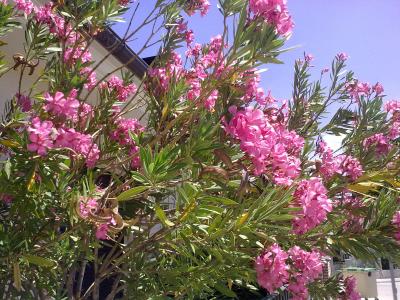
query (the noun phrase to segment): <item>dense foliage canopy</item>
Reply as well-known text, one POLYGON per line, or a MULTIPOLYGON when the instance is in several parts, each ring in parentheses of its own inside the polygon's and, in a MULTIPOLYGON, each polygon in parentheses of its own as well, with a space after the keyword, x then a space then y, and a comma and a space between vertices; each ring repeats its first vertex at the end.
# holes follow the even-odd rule
POLYGON ((371 263, 383 257, 400 263, 399 163, 400 101, 384 102, 384 90, 381 84, 370 85, 359 80, 344 67, 348 58, 345 53, 337 54, 329 70, 314 70, 311 54, 295 61, 293 88, 290 100, 278 100, 259 86, 263 64, 277 64, 294 25, 285 0, 188 0, 153 0, 154 7, 146 17, 138 13, 143 1, 85 0, 59 1, 38 6, 27 0, 0 3, 0 33, 4 45, 10 31, 23 30, 25 39, 20 41, 25 52, 14 55, 15 64, 1 58, 0 82, 12 72, 18 72, 20 80, 15 83, 15 96, 7 101, 0 129, 1 158, 0 185, 0 290, 6 299, 48 299, 111 299, 122 297, 129 299, 225 299, 238 297, 235 292, 247 290, 255 300, 257 295, 288 290, 294 299, 327 299, 359 299, 354 280, 334 273, 330 279, 322 276, 324 266, 330 258, 346 253, 371 263), (94 61, 90 52, 97 36, 108 26, 125 20, 126 30, 120 42, 129 42, 148 34, 138 55, 151 46, 160 48, 143 79, 137 76, 125 66, 138 59, 135 55, 124 65, 101 76, 95 74, 119 45, 113 46, 103 58, 94 61), (221 33, 206 44, 198 44, 187 20, 195 13, 205 14, 217 1, 221 15, 221 33), (334 136, 341 138, 341 146, 331 150, 329 140, 334 136), (26 87, 23 78, 34 75, 34 84, 26 87))

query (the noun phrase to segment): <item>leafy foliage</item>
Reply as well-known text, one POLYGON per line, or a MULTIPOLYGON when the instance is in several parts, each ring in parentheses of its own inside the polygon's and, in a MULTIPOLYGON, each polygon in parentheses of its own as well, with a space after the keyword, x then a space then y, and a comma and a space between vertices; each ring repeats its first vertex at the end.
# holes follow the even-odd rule
MULTIPOLYGON (((0 130, 2 156, 0 178, 0 288, 5 298, 42 299, 47 295, 56 299, 115 299, 122 294, 130 299, 239 299, 244 294, 255 298, 269 293, 258 285, 254 259, 275 243, 285 250, 298 246, 305 251, 317 251, 332 257, 344 252, 370 263, 384 256, 399 264, 398 229, 393 217, 399 209, 398 137, 392 135, 398 111, 383 112, 383 97, 376 87, 362 90, 353 72, 345 72, 345 58, 339 54, 333 61, 328 81, 323 72, 318 80, 314 80, 309 56, 295 62, 292 98, 286 106, 258 90, 258 67, 272 63, 282 63, 278 58, 288 36, 279 33, 276 26, 253 12, 248 0, 219 0, 223 33, 207 44, 196 46, 187 37, 190 33, 183 18, 202 9, 197 2, 157 0, 153 9, 141 24, 135 24, 141 1, 133 5, 122 42, 135 39, 144 28, 151 32, 142 49, 156 44, 160 50, 144 77, 140 78, 126 67, 137 58, 91 82, 90 78, 121 44, 115 45, 95 63, 88 55, 96 36, 109 25, 124 20, 121 16, 129 10, 122 1, 59 1, 47 11, 52 17, 45 22, 10 5, 0 4, 0 35, 4 36, 21 23, 25 32, 23 64, 16 68, 22 78, 28 75, 29 63, 36 60, 44 63, 44 71, 34 73, 37 78, 33 86, 26 87, 16 82, 15 92, 27 96, 31 107, 25 109, 19 94, 9 100, 0 130), (327 217, 301 234, 295 232, 293 225, 304 213, 304 204, 299 203, 299 184, 317 176, 325 188, 329 205, 327 217), (262 115, 263 124, 254 123, 247 135, 265 138, 241 144, 230 127, 242 113, 257 111, 262 115), (276 174, 287 157, 298 160, 298 174, 284 184, 276 180, 276 174), (275 136, 271 147, 286 144, 279 157, 255 157, 249 148, 259 146, 260 152, 265 151, 268 135, 275 136), (323 151, 321 140, 332 136, 344 137, 339 148, 323 151), (189 45, 185 66, 177 53, 185 42, 189 45), (261 172, 257 172, 257 158, 266 164, 261 172), (330 164, 337 168, 329 174, 323 170, 330 164), (352 178, 351 166, 362 173, 352 178), (381 145, 373 139, 378 135, 386 142, 381 145), (132 115, 139 116, 144 129, 132 115), (53 103, 64 100, 60 108, 53 103), (46 153, 38 152, 42 145, 46 153)), ((345 296, 344 279, 335 274, 330 278, 323 278, 306 283, 313 300, 345 296)), ((4 65, 0 71, 0 79, 14 68, 4 65)), ((287 281, 280 290, 290 287, 287 281)), ((241 130, 244 121, 234 129, 241 130)))

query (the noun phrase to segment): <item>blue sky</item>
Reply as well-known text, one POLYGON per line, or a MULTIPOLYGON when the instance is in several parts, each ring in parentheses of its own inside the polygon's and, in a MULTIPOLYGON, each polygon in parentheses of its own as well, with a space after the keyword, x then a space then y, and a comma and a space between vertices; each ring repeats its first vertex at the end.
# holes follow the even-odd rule
MULTIPOLYGON (((345 52, 349 54, 348 69, 354 70, 358 79, 372 83, 379 81, 383 84, 388 99, 400 98, 400 0, 288 0, 289 9, 295 22, 292 38, 287 42, 286 47, 296 46, 300 47, 284 54, 280 58, 286 63, 282 65, 268 65, 269 70, 263 74, 263 87, 267 90, 271 89, 274 96, 279 99, 290 98, 293 78, 293 64, 296 58, 302 57, 303 52, 314 54, 315 75, 318 76, 321 68, 329 67, 332 58, 339 52, 345 52)), ((217 0, 210 0, 212 7, 209 14, 203 18, 197 15, 190 19, 190 27, 195 31, 197 42, 207 42, 210 37, 220 33, 221 26, 219 13, 216 7, 217 0)), ((142 10, 146 10, 154 4, 156 0, 141 0, 142 10)), ((141 41, 141 34, 137 40, 129 44, 134 50, 139 48, 141 41)), ((116 32, 122 33, 126 24, 115 25, 116 32)), ((154 50, 148 50, 143 56, 149 56, 153 54, 154 50)))

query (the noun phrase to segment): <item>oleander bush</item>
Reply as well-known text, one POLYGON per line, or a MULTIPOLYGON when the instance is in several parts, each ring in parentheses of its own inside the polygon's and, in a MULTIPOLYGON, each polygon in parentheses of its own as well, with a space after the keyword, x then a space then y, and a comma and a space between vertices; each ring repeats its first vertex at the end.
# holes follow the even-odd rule
POLYGON ((0 82, 13 71, 21 79, 15 83, 15 97, 7 99, 0 129, 1 159, 0 188, 0 290, 4 299, 232 299, 246 291, 254 299, 261 294, 288 291, 293 299, 360 299, 353 278, 334 274, 329 279, 321 275, 330 258, 346 253, 364 261, 373 262, 383 257, 400 263, 399 148, 400 101, 384 101, 384 90, 380 82, 372 86, 359 80, 345 68, 348 57, 345 53, 337 54, 328 70, 314 70, 311 54, 295 61, 293 80, 293 91, 288 100, 279 100, 260 86, 260 74, 266 64, 282 63, 279 58, 294 26, 285 0, 157 0, 147 16, 138 13, 146 1, 80 0, 50 2, 38 7, 28 0, 4 1, 0 2, 0 25, 1 45, 7 44, 7 35, 14 30, 24 30, 23 53, 14 54, 15 65, 1 55, 0 82), (97 36, 115 23, 125 21, 126 29, 120 41, 144 44, 138 55, 147 48, 160 49, 143 78, 125 66, 139 58, 134 55, 128 63, 102 76, 95 74, 119 45, 114 45, 104 57, 95 61, 90 53, 97 36), (221 33, 205 44, 198 44, 188 22, 192 14, 207 14, 209 7, 219 4, 221 33), (34 85, 24 86, 23 77, 35 77, 34 85), (333 137, 341 140, 340 146, 332 148, 328 145, 333 137))

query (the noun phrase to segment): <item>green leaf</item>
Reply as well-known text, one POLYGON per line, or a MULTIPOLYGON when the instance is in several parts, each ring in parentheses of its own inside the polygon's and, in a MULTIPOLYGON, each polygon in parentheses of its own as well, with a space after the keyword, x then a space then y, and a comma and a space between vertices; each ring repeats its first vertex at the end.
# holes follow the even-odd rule
POLYGON ((138 172, 133 171, 131 175, 131 177, 135 180, 139 182, 144 183, 148 182, 148 180, 145 176, 138 172))
POLYGON ((207 196, 204 197, 201 197, 200 200, 208 201, 211 202, 215 202, 230 206, 234 206, 239 204, 235 201, 225 197, 207 196))
POLYGON ((8 180, 9 178, 10 180, 11 166, 11 162, 8 160, 7 160, 4 166, 4 170, 6 174, 8 180))
POLYGON ((51 267, 55 265, 55 262, 52 260, 37 256, 28 254, 23 256, 23 258, 27 260, 30 263, 43 267, 51 267))
POLYGON ((58 47, 48 47, 46 50, 49 52, 61 52, 62 50, 62 48, 58 47))
POLYGON ((219 292, 225 296, 233 298, 237 298, 237 297, 236 293, 231 290, 226 286, 222 284, 216 284, 215 287, 219 292))
POLYGON ((169 227, 171 227, 175 225, 173 222, 169 221, 163 209, 157 204, 155 206, 155 211, 156 215, 161 222, 165 225, 169 227))
POLYGON ((148 186, 137 186, 122 193, 118 196, 117 197, 117 201, 126 201, 147 190, 151 187, 148 186))

